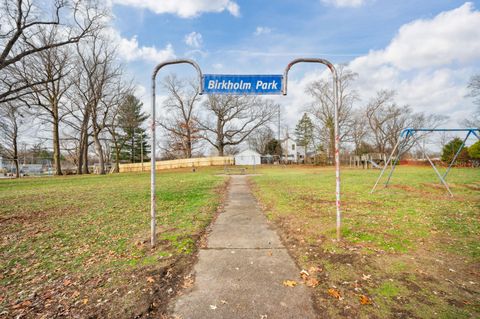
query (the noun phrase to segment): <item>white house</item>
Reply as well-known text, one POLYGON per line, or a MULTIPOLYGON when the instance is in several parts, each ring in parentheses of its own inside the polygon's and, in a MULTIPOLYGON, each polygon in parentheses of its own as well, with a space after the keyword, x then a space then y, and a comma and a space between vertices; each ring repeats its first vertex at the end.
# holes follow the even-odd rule
POLYGON ((281 146, 282 144, 282 156, 283 160, 287 159, 288 162, 292 162, 296 163, 297 161, 297 144, 295 140, 287 136, 287 138, 283 140, 282 141, 281 146))
POLYGON ((248 149, 241 152, 234 156, 235 164, 236 165, 260 165, 261 163, 261 155, 257 152, 254 150, 248 149))

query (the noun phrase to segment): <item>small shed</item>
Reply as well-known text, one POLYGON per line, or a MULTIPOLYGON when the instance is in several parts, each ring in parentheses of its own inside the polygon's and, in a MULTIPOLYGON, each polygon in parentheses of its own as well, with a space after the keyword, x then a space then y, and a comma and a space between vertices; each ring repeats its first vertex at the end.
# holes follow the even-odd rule
POLYGON ((261 155, 257 152, 254 150, 248 149, 241 152, 234 156, 235 161, 235 165, 257 165, 261 164, 261 155))

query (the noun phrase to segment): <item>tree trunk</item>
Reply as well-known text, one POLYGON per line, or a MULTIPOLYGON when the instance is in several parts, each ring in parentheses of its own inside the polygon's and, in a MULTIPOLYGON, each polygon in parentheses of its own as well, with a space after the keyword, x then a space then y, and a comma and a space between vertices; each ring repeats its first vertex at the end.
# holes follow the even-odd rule
POLYGON ((18 178, 20 177, 19 167, 18 152, 17 134, 17 130, 15 127, 15 131, 13 141, 13 158, 16 170, 16 172, 15 177, 18 178))
POLYGON ((85 134, 84 140, 83 153, 82 155, 83 159, 83 164, 82 168, 83 174, 89 174, 88 164, 88 134, 85 134))
POLYGON ((77 153, 77 174, 81 175, 83 172, 82 173, 83 163, 83 154, 84 150, 83 148, 84 146, 83 141, 83 137, 81 133, 77 153))
POLYGON ((120 151, 118 147, 117 146, 116 144, 115 149, 116 154, 115 165, 115 172, 118 173, 119 173, 119 163, 120 151))
POLYGON ((134 133, 132 134, 131 147, 132 147, 131 150, 131 163, 134 163, 135 161, 135 146, 134 133))
POLYGON ((217 141, 217 144, 218 156, 224 156, 224 146, 222 142, 221 141, 217 141))
POLYGON ((53 118, 53 156, 55 172, 55 175, 62 175, 61 164, 61 155, 60 150, 59 133, 58 112, 57 108, 54 108, 54 113, 56 109, 57 111, 53 118))
POLYGON ((99 173, 100 174, 102 175, 105 174, 105 167, 103 151, 101 143, 99 137, 99 131, 96 129, 94 129, 94 133, 93 136, 94 140, 95 150, 99 159, 100 170, 99 173))
POLYGON ((78 151, 78 155, 77 174, 84 174, 82 173, 88 174, 88 125, 90 116, 88 107, 85 107, 85 114, 83 114, 83 118, 81 126, 79 146, 78 151))

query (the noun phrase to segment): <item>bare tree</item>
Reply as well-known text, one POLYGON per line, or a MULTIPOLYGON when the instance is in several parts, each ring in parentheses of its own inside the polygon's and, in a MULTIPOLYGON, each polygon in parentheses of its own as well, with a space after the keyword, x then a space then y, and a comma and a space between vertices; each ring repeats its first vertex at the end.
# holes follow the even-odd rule
POLYGON ((168 97, 164 104, 165 114, 164 118, 159 121, 159 125, 164 131, 167 138, 166 143, 163 147, 166 152, 175 157, 190 158, 193 156, 195 149, 199 146, 201 138, 200 129, 198 122, 198 105, 201 96, 198 88, 198 84, 192 80, 187 83, 178 79, 175 75, 170 75, 163 80, 163 85, 168 93, 168 97))
POLYGON ((355 155, 362 155, 358 153, 364 144, 365 145, 366 140, 369 131, 369 127, 367 119, 365 116, 365 112, 363 109, 359 109, 352 112, 352 118, 350 135, 350 139, 354 146, 355 155))
POLYGON ((472 116, 467 119, 464 120, 464 125, 469 128, 480 128, 480 74, 478 74, 471 77, 468 87, 470 91, 469 95, 468 96, 473 98, 474 100, 474 104, 478 105, 477 106, 477 109, 473 112, 472 116))
POLYGON ((267 149, 268 144, 272 141, 275 137, 273 130, 269 127, 268 126, 264 126, 254 131, 247 140, 249 147, 253 149, 259 153, 260 154, 265 154, 267 149))
MULTIPOLYGON (((380 90, 375 97, 371 99, 366 108, 366 116, 372 133, 374 146, 378 152, 383 153, 391 151, 397 143, 403 129, 408 128, 436 128, 447 119, 445 116, 435 115, 426 115, 422 113, 414 113, 409 105, 400 106, 394 101, 395 91, 380 90)), ((405 145, 406 149, 410 149, 412 145, 405 145)), ((419 137, 425 134, 418 134, 419 137)))
POLYGON ((252 132, 271 121, 278 111, 278 106, 273 101, 252 96, 210 95, 203 105, 208 114, 206 118, 200 122, 200 126, 204 131, 204 139, 217 149, 219 156, 223 156, 227 147, 234 147, 246 140, 252 132))
POLYGON ((122 73, 122 67, 116 63, 116 57, 114 48, 109 47, 108 40, 103 38, 100 34, 95 34, 87 41, 82 45, 77 46, 80 69, 79 76, 75 84, 77 97, 77 101, 81 102, 84 108, 81 129, 81 143, 83 150, 80 154, 88 154, 88 121, 90 120, 95 151, 99 161, 99 174, 105 174, 105 165, 104 154, 101 139, 101 133, 107 127, 108 115, 113 105, 107 101, 111 99, 108 97, 116 92, 115 87, 121 79, 122 73), (89 118, 84 116, 89 114, 89 118))
MULTIPOLYGON (((31 87, 31 93, 27 96, 32 105, 38 106, 39 109, 38 116, 51 124, 53 151, 54 169, 56 175, 62 175, 61 162, 60 135, 60 123, 65 113, 65 105, 68 91, 72 85, 72 78, 70 74, 73 68, 72 57, 72 50, 66 46, 58 47, 53 47, 36 53, 31 55, 29 59, 22 60, 21 67, 17 71, 21 73, 22 77, 25 82, 32 81, 40 84, 31 87)), ((58 36, 58 30, 54 30, 49 33, 42 32, 40 41, 46 47, 55 42, 58 36)))
MULTIPOLYGON (((329 152, 329 156, 332 157, 334 153, 335 136, 334 131, 334 113, 335 109, 334 105, 333 86, 332 81, 320 80, 312 83, 308 86, 306 92, 316 100, 307 110, 313 115, 316 120, 317 127, 316 131, 320 140, 321 144, 325 145, 329 152)), ((342 65, 337 68, 339 85, 339 93, 338 91, 339 101, 338 118, 340 133, 340 140, 344 141, 351 136, 352 122, 351 112, 353 105, 358 99, 358 95, 356 91, 351 88, 353 81, 359 76, 342 65)))
POLYGON ((115 166, 113 171, 117 173, 119 172, 120 154, 126 143, 128 141, 125 133, 122 129, 122 109, 124 102, 128 97, 128 96, 132 96, 132 89, 130 84, 126 84, 119 82, 116 88, 115 93, 111 96, 111 100, 109 102, 112 106, 108 115, 107 116, 107 122, 106 129, 108 130, 111 140, 112 144, 111 151, 114 155, 115 166))
POLYGON ((34 54, 47 50, 79 42, 83 38, 99 28, 104 14, 98 7, 96 1, 68 0, 60 0, 43 2, 28 0, 3 0, 0 4, 0 12, 2 12, 2 22, 0 30, 0 101, 7 101, 26 94, 31 87, 44 83, 46 79, 29 79, 21 82, 13 80, 4 71, 8 68, 16 68, 18 63, 34 54), (47 43, 39 41, 39 37, 44 33, 58 31, 55 40, 47 43))
POLYGON ((2 119, 0 122, 0 148, 7 157, 14 162, 16 170, 16 177, 18 178, 20 173, 19 164, 19 140, 21 135, 25 128, 25 124, 27 123, 26 118, 27 113, 23 111, 23 107, 19 104, 12 101, 4 103, 0 109, 0 118, 2 119))

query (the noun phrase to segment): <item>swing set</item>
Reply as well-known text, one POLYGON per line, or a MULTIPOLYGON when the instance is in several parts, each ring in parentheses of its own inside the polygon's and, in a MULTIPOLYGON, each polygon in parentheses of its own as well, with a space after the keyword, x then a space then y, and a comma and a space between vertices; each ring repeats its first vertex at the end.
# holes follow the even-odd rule
POLYGON ((462 150, 465 146, 466 142, 470 136, 476 136, 480 141, 480 129, 469 128, 461 129, 432 129, 422 128, 418 129, 408 128, 402 131, 398 140, 374 185, 370 193, 373 193, 377 187, 389 164, 392 163, 390 171, 384 185, 385 189, 388 186, 394 171, 402 155, 409 149, 408 144, 412 141, 418 146, 434 170, 439 179, 452 198, 453 194, 449 186, 446 181, 447 176, 462 150), (424 147, 419 143, 417 134, 420 132, 424 132, 428 133, 435 132, 465 132, 466 134, 460 147, 457 151, 444 174, 442 175, 428 155, 424 147), (398 150, 398 154, 394 157, 396 150, 398 150))

